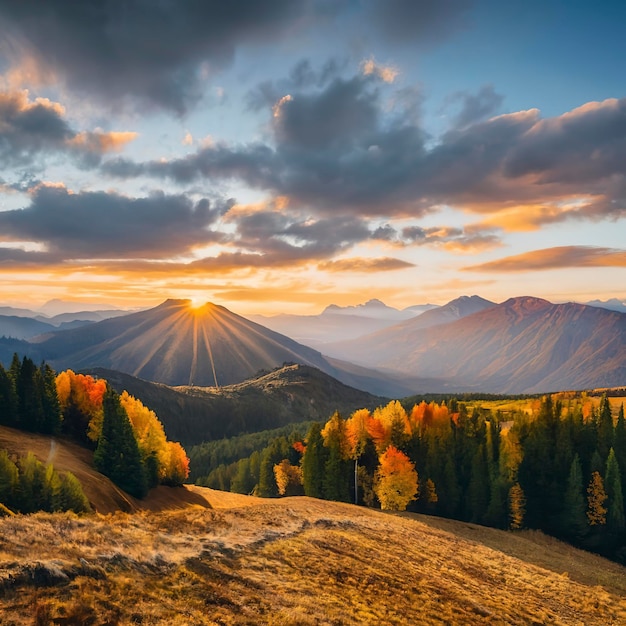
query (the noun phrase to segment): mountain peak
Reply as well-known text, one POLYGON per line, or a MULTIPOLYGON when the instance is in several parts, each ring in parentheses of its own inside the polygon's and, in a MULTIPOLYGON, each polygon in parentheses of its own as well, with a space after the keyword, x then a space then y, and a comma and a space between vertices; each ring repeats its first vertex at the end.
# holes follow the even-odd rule
POLYGON ((529 296, 522 296, 511 298, 502 303, 502 306, 520 312, 531 313, 529 312, 540 311, 552 306, 554 305, 545 299, 529 296))

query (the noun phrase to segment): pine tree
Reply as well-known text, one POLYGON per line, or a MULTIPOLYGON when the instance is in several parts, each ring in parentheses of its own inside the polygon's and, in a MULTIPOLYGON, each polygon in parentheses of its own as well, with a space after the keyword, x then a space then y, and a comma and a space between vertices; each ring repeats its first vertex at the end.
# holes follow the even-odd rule
POLYGON ((113 482, 130 494, 141 499, 147 492, 147 487, 144 469, 139 449, 128 417, 120 403, 119 397, 111 388, 107 388, 103 400, 103 417, 102 430, 94 456, 94 463, 99 471, 110 478, 113 482))
POLYGON ((237 471, 231 483, 231 491, 236 493, 247 494, 251 493, 256 483, 253 479, 251 473, 250 458, 239 459, 237 466, 237 471))
POLYGON ((305 494, 310 497, 323 498, 323 493, 324 469, 328 456, 328 450, 324 447, 321 432, 321 425, 315 422, 311 427, 307 436, 306 443, 306 448, 302 460, 303 483, 305 494))
POLYGON ((66 472, 61 478, 61 483, 59 497, 62 510, 71 510, 77 513, 89 512, 91 509, 89 502, 83 491, 82 486, 78 479, 71 472, 66 472))
POLYGON ((615 426, 614 435, 614 449, 620 471, 622 487, 622 492, 623 496, 626 496, 626 423, 624 413, 624 406, 622 402, 619 409, 618 418, 615 426))
POLYGON ((624 511, 624 504, 620 472, 618 464, 614 450, 611 448, 608 456, 605 477, 605 482, 607 498, 607 529, 612 532, 618 533, 623 532, 626 527, 624 511))
POLYGON ((470 521, 477 523, 481 523, 487 511, 490 500, 490 480, 484 444, 481 444, 476 451, 472 463, 472 471, 468 493, 468 510, 470 521))
POLYGON ((6 450, 0 450, 0 503, 5 505, 10 509, 16 508, 16 493, 18 486, 19 477, 18 468, 9 457, 6 450))
POLYGON ((562 529, 565 536, 573 540, 579 541, 587 534, 588 528, 588 520, 586 514, 586 506, 583 488, 583 478, 581 464, 579 456, 575 455, 571 465, 564 498, 564 504, 562 518, 562 529))
POLYGON ((62 415, 56 387, 56 376, 54 370, 44 363, 39 368, 42 403, 42 423, 40 427, 40 432, 48 434, 56 434, 61 431, 62 415))
POLYGON ((614 430, 612 414, 609 400, 605 392, 601 399, 599 409, 597 416, 597 448, 602 460, 606 460, 610 449, 613 445, 613 436, 614 430))
POLYGON ((0 365, 0 424, 12 426, 17 422, 17 398, 13 381, 9 373, 0 365))

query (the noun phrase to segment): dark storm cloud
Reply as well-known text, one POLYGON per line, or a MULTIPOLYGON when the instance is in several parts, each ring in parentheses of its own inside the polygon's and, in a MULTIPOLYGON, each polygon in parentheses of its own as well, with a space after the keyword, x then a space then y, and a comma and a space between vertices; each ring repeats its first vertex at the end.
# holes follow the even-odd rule
POLYGON ((511 272, 545 270, 564 268, 599 267, 626 267, 626 250, 587 246, 563 246, 531 251, 518 255, 503 258, 482 264, 462 268, 467 271, 490 272, 511 272))
POLYGON ((23 209, 0 212, 0 232, 14 240, 33 241, 46 245, 48 252, 64 259, 83 258, 116 258, 120 256, 159 258, 187 251, 194 246, 220 240, 223 236, 208 230, 212 223, 232 205, 228 201, 212 203, 206 199, 195 202, 183 195, 167 195, 158 191, 145 198, 131 198, 112 193, 98 192, 72 193, 62 187, 42 186, 35 191, 30 206, 23 209))
POLYGON ((334 218, 314 220, 307 218, 299 218, 273 211, 256 211, 248 214, 236 215, 232 220, 236 225, 236 234, 232 243, 257 255, 256 262, 266 266, 285 265, 296 262, 326 259, 350 248, 357 243, 370 239, 372 234, 364 221, 348 216, 338 216, 334 218))
POLYGON ((505 174, 512 178, 533 174, 538 175, 542 183, 557 182, 561 183, 592 182, 601 177, 626 174, 626 98, 589 103, 561 116, 538 121, 533 129, 519 138, 514 150, 505 160, 505 174))
POLYGON ((133 98, 182 114, 200 97, 204 73, 219 70, 231 63, 238 45, 273 40, 304 17, 316 13, 316 4, 306 0, 233 0, 188 0, 184 2, 140 0, 109 0, 105 2, 61 0, 43 3, 36 0, 0 3, 0 31, 3 35, 5 54, 12 50, 35 57, 40 66, 54 72, 78 92, 94 94, 113 104, 133 98))
POLYGON ((347 60, 340 60, 336 58, 330 58, 318 69, 314 68, 309 59, 301 59, 292 69, 288 77, 283 79, 262 81, 247 93, 246 99, 248 110, 259 111, 265 108, 270 108, 286 94, 314 87, 320 89, 333 79, 337 78, 342 71, 346 69, 347 60))
POLYGON ((179 159, 138 163, 121 158, 104 163, 103 172, 121 178, 152 176, 184 184, 203 179, 213 180, 232 179, 279 196, 288 196, 295 206, 306 207, 318 215, 420 216, 446 205, 485 214, 527 204, 547 206, 527 219, 537 225, 572 219, 599 219, 622 216, 626 209, 626 99, 590 103, 560 116, 542 119, 539 110, 520 111, 469 123, 471 118, 488 116, 500 98, 488 89, 480 92, 471 103, 466 100, 462 111, 466 124, 451 129, 434 142, 416 121, 386 108, 383 90, 393 91, 393 86, 384 83, 380 73, 375 72, 346 79, 337 77, 324 85, 285 94, 271 107, 273 142, 242 145, 216 144, 179 159), (562 200, 582 197, 575 208, 565 206, 562 200))
POLYGON ((370 5, 374 15, 375 23, 387 40, 392 43, 400 43, 404 42, 433 44, 437 42, 442 38, 457 30, 467 23, 467 13, 474 3, 472 0, 377 0, 370 5))
POLYGON ((475 94, 467 92, 457 92, 448 98, 448 104, 456 104, 460 105, 460 109, 454 118, 454 125, 461 128, 488 118, 495 114, 499 109, 505 97, 497 93, 492 85, 484 85, 475 94))
POLYGON ((63 108, 58 104, 42 98, 30 102, 27 91, 0 93, 0 166, 8 168, 13 167, 38 166, 42 158, 48 155, 63 154, 73 157, 79 166, 94 167, 98 165, 103 154, 117 149, 135 137, 135 133, 112 133, 76 131, 65 121, 63 108))

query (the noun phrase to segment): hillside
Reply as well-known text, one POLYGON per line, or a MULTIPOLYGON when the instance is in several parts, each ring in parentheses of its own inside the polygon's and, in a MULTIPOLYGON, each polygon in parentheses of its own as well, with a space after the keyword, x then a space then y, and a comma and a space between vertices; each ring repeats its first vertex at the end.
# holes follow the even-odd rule
POLYGON ((344 342, 337 350, 343 358, 350 359, 370 367, 374 366, 396 371, 410 371, 413 375, 447 379, 441 390, 471 390, 500 393, 532 393, 568 389, 579 389, 622 385, 626 379, 626 314, 574 303, 554 304, 537 298, 519 297, 466 316, 456 321, 424 328, 419 325, 427 315, 440 313, 442 308, 427 312, 418 318, 365 337, 355 342, 344 342))
POLYGON ((534 624, 604 626, 626 622, 626 569, 533 532, 509 533, 420 515, 392 515, 344 504, 301 498, 266 500, 194 488, 212 504, 212 510, 196 508, 169 512, 75 518, 68 515, 40 514, 22 518, 0 520, 0 537, 12 537, 3 543, 0 558, 0 602, 4 623, 22 626, 34 624, 87 623, 170 625, 247 624, 303 625, 324 624, 421 624, 427 625, 534 624))
POLYGON ((138 500, 125 493, 94 468, 92 462, 93 452, 71 441, 22 431, 0 425, 0 448, 8 451, 9 455, 22 456, 31 451, 43 463, 51 462, 57 471, 73 473, 80 481, 92 507, 99 513, 110 513, 117 511, 135 512, 141 510, 161 510, 195 505, 208 506, 201 496, 187 488, 173 488, 160 486, 152 490, 144 500, 138 500))
POLYGON ((316 368, 295 364, 286 366, 239 384, 217 388, 199 387, 170 387, 145 381, 122 373, 100 368, 89 369, 88 373, 106 379, 119 392, 126 390, 156 412, 169 438, 191 445, 210 440, 279 427, 291 423, 309 420, 325 421, 336 409, 346 415, 361 407, 374 408, 384 402, 384 399, 344 385, 316 368))

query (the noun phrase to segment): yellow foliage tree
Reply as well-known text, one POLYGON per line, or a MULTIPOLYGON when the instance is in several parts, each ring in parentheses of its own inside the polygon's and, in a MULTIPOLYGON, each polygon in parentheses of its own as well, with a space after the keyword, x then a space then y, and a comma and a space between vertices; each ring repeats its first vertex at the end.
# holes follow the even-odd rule
POLYGON ((594 471, 587 489, 587 501, 588 505, 587 512, 587 516, 590 526, 605 525, 606 521, 607 509, 604 505, 607 499, 607 496, 604 487, 604 483, 602 478, 598 471, 594 471))
POLYGON ((288 459, 284 459, 279 463, 274 465, 273 469, 279 494, 282 496, 287 495, 298 495, 302 493, 302 469, 298 466, 292 466, 288 459))
POLYGON ((389 446, 378 459, 380 464, 375 476, 374 490, 381 504, 381 508, 385 510, 403 511, 409 503, 418 497, 418 476, 413 462, 402 452, 393 446, 389 446))
POLYGON ((165 470, 165 475, 163 479, 164 484, 177 486, 182 485, 189 475, 189 460, 184 449, 179 442, 167 441, 168 458, 165 470))

